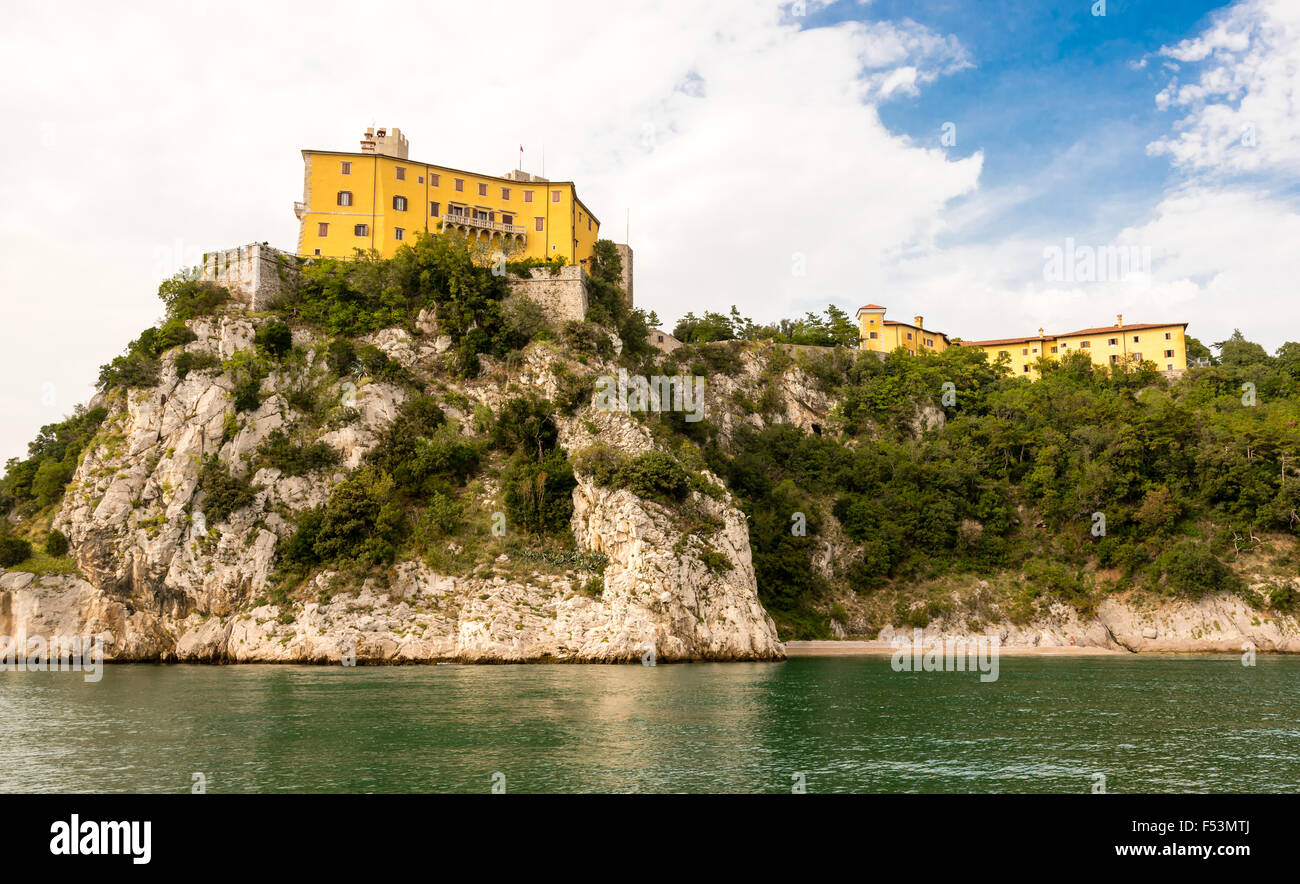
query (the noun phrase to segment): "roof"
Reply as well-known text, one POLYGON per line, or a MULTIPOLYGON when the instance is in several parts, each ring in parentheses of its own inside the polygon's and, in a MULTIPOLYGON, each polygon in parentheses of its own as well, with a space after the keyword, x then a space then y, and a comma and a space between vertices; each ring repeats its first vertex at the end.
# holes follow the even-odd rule
POLYGON ((381 153, 331 150, 301 149, 302 154, 326 154, 366 158, 381 157, 400 163, 405 162, 415 166, 423 166, 448 172, 495 180, 515 186, 530 184, 538 185, 542 190, 547 185, 567 185, 572 188, 575 201, 589 214, 598 226, 601 222, 578 196, 575 182, 568 180, 548 180, 540 182, 523 182, 498 175, 462 170, 437 164, 425 163, 381 153))
POLYGON ((1180 327, 1185 328, 1189 323, 1139 323, 1082 329, 1075 331, 1052 335, 1040 335, 976 341, 963 341, 959 343, 964 346, 978 346, 985 347, 1032 342, 1039 342, 1055 340, 1062 338, 1101 335, 1108 333, 1157 328, 1180 327))
POLYGON ((882 310, 886 309, 883 306, 874 304, 868 304, 859 308, 860 311, 869 309, 876 310, 882 310))
POLYGON ((960 345, 965 346, 995 346, 1011 344, 1034 342, 1039 342, 1054 339, 1054 336, 1030 336, 1024 337, 975 341, 959 341, 960 345))
POLYGON ((1082 329, 1077 331, 1058 334, 1054 337, 1067 337, 1104 334, 1110 332, 1119 332, 1136 329, 1145 329, 1171 327, 1186 327, 1188 323, 1139 323, 1082 329))
POLYGON ((927 329, 920 327, 911 324, 893 320, 885 320, 883 324, 887 326, 901 326, 914 329, 915 331, 936 335, 948 339, 948 334, 931 329, 927 329))

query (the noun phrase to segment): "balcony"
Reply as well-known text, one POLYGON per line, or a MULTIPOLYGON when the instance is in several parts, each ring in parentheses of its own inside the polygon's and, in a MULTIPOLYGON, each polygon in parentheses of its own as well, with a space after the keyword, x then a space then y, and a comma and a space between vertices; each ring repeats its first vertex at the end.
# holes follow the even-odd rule
POLYGON ((526 230, 525 226, 489 220, 485 217, 477 217, 467 214, 457 214, 447 213, 440 216, 444 226, 456 227, 469 231, 485 231, 491 234, 497 233, 507 236, 526 236, 526 230))

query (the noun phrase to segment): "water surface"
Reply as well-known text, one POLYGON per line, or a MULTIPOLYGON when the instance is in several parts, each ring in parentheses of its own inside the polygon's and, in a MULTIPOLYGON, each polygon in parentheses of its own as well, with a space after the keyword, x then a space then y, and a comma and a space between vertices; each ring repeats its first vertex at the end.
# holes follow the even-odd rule
POLYGON ((1182 657, 1002 658, 999 681, 985 685, 970 673, 895 673, 882 657, 798 658, 779 664, 449 666, 367 667, 122 665, 107 667, 100 683, 85 683, 80 674, 0 672, 0 791, 189 791, 193 772, 203 772, 209 792, 489 792, 495 774, 503 774, 508 791, 789 792, 799 775, 809 792, 1087 792, 1100 772, 1111 792, 1206 792, 1297 791, 1300 783, 1300 657, 1260 657, 1255 668, 1242 667, 1239 657, 1182 657))

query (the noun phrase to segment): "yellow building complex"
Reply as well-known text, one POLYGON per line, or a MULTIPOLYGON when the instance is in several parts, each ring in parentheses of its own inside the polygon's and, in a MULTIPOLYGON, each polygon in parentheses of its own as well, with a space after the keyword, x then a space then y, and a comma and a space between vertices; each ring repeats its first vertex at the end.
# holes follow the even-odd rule
POLYGON ((914 356, 919 350, 945 351, 951 344, 947 335, 941 332, 924 329, 922 316, 916 315, 912 324, 885 319, 885 307, 868 303, 857 311, 860 330, 861 349, 882 352, 890 352, 899 347, 904 347, 914 356))
POLYGON ((1014 374, 1036 379, 1040 376, 1036 363, 1041 357, 1056 360, 1073 351, 1086 353, 1096 365, 1123 365, 1149 361, 1163 372, 1183 372, 1187 367, 1185 331, 1187 323, 1152 323, 1124 324, 1123 314, 1117 315, 1115 325, 1083 329, 1049 336, 1039 329, 1037 335, 976 341, 951 340, 943 333, 924 330, 922 316, 915 316, 913 324, 885 320, 885 307, 869 304, 858 310, 862 350, 888 352, 900 346, 914 354, 922 350, 941 352, 951 346, 979 347, 986 353, 991 364, 1005 358, 1014 374))
POLYGON ((358 152, 304 150, 304 198, 294 208, 300 223, 299 256, 352 257, 356 248, 377 250, 383 257, 391 257, 402 244, 413 242, 420 232, 456 229, 513 259, 531 257, 544 260, 562 258, 569 264, 588 265, 599 235, 599 221, 578 196, 572 181, 552 181, 520 171, 491 176, 408 160, 409 144, 399 129, 367 129, 358 152))

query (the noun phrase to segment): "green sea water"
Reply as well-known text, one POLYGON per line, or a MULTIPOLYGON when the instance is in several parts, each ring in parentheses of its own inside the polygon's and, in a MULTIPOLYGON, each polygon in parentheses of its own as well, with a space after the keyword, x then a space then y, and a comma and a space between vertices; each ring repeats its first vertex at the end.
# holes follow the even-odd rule
POLYGON ((1243 667, 1238 656, 1076 658, 1003 657, 997 682, 983 683, 972 673, 898 673, 881 657, 801 658, 778 664, 446 666, 372 667, 110 665, 99 683, 86 683, 80 674, 0 672, 0 791, 187 792, 200 772, 209 792, 489 792, 495 782, 512 792, 788 792, 802 784, 808 792, 1088 792, 1103 774, 1108 792, 1263 792, 1300 790, 1300 657, 1259 657, 1256 667, 1243 667))

